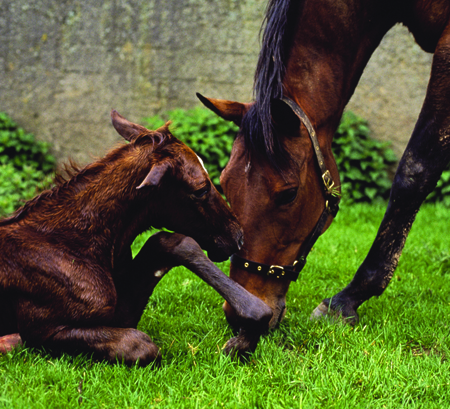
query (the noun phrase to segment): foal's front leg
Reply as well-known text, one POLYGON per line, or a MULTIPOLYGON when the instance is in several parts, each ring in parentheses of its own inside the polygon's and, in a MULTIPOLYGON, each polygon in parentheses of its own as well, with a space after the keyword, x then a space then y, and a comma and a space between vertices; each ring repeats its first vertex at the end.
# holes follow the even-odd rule
MULTIPOLYGON (((241 354, 254 350, 261 334, 268 329, 268 324, 272 316, 272 310, 265 303, 232 280, 219 269, 205 255, 202 249, 192 238, 177 234, 161 232, 152 236, 146 243, 137 257, 133 260, 133 274, 137 274, 143 278, 139 285, 141 290, 145 288, 146 279, 149 287, 158 281, 162 275, 176 265, 182 265, 188 268, 218 292, 235 310, 240 320, 241 331, 239 336, 229 341, 225 352, 241 354)), ((130 287, 128 301, 123 304, 135 302, 137 298, 130 287)), ((141 304, 139 311, 144 310, 141 304)))

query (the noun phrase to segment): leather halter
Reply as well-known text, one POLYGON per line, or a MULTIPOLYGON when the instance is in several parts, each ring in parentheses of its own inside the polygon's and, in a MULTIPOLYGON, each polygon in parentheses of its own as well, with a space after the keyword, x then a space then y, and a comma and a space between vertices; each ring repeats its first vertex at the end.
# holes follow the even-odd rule
POLYGON ((288 266, 271 265, 255 262, 234 254, 230 258, 231 262, 237 267, 248 272, 264 276, 271 276, 286 279, 290 281, 296 281, 300 272, 306 264, 306 259, 313 246, 321 234, 330 215, 335 217, 339 209, 339 204, 340 198, 333 190, 334 186, 334 182, 330 173, 326 166, 316 133, 309 119, 305 113, 296 102, 286 97, 280 99, 287 104, 301 121, 307 130, 312 143, 316 159, 321 172, 321 178, 323 182, 325 201, 325 207, 317 223, 307 239, 301 247, 294 263, 288 266))

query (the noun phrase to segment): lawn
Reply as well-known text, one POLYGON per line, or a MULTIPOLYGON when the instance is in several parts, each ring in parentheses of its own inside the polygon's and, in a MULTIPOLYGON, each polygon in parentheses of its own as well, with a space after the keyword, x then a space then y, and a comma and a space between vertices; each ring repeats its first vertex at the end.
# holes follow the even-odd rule
MULTIPOLYGON (((318 241, 299 280, 292 284, 288 294, 286 319, 277 329, 264 336, 250 360, 244 363, 233 360, 223 354, 222 347, 232 335, 221 310, 221 298, 189 271, 181 268, 173 269, 162 281, 151 298, 138 328, 148 333, 161 348, 163 356, 162 365, 159 369, 127 367, 96 362, 85 356, 52 357, 43 351, 21 348, 0 357, 0 408, 60 408, 73 407, 96 408, 339 408, 442 408, 450 405, 450 238, 449 229, 450 209, 435 205, 426 205, 419 213, 390 286, 381 297, 370 300, 359 308, 360 322, 353 327, 326 321, 310 322, 309 315, 322 299, 332 295, 348 283, 369 249, 384 211, 383 206, 355 205, 343 208, 328 232, 318 241)), ((226 272, 228 263, 219 265, 226 272)), ((142 240, 135 242, 136 249, 142 240)))

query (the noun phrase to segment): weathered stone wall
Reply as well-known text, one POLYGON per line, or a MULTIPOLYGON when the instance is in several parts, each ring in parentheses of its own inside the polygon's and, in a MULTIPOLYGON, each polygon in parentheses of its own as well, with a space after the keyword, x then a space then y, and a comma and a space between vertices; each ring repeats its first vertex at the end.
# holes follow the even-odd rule
POLYGON ((391 141, 395 152, 400 157, 412 132, 424 100, 431 69, 432 55, 422 51, 406 28, 398 25, 388 32, 373 55, 348 106, 348 108, 367 119, 373 132, 373 136, 378 139, 391 141))
MULTIPOLYGON (((246 101, 250 101, 253 76, 259 48, 258 33, 267 0, 105 0, 101 1, 47 0, 0 0, 0 110, 7 112, 22 126, 40 139, 53 142, 55 154, 61 159, 71 157, 82 163, 102 154, 120 139, 110 127, 109 112, 112 107, 133 121, 177 107, 189 108, 197 104, 196 90, 208 96, 246 101)), ((369 120, 376 136, 385 139, 394 139, 397 152, 401 150, 412 129, 423 99, 429 72, 430 57, 418 49, 405 29, 397 28, 388 34, 370 63, 349 107, 369 120)))
POLYGON ((62 0, 1 0, 0 23, 0 108, 40 139, 51 141, 59 158, 71 157, 82 162, 88 161, 94 155, 101 155, 121 138, 110 127, 109 110, 114 108, 131 120, 137 121, 141 118, 177 107, 189 108, 198 103, 194 92, 245 100, 250 100, 252 79, 258 51, 258 32, 265 5, 265 0, 86 0, 80 1, 62 0))

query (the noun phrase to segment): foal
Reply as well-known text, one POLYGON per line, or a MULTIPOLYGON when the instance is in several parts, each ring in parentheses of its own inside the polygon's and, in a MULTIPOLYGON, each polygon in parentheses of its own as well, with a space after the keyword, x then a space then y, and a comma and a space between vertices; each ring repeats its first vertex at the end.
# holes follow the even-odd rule
MULTIPOLYGON (((184 265, 217 290, 240 314, 242 326, 250 331, 260 326, 267 328, 272 312, 268 306, 227 277, 203 254, 202 247, 215 261, 224 260, 242 245, 242 230, 223 199, 214 187, 196 154, 169 132, 167 125, 155 131, 150 131, 121 117, 116 111, 111 111, 112 122, 118 133, 130 142, 111 151, 103 158, 70 175, 67 179, 57 178, 58 185, 34 198, 9 217, 0 221, 0 353, 9 350, 22 340, 29 346, 43 346, 55 351, 92 353, 96 358, 114 362, 118 359, 129 365, 137 364, 144 366, 160 358, 159 350, 148 335, 135 329, 149 298, 162 276, 176 265, 184 265), (178 233, 158 233, 149 239, 136 257, 132 259, 130 247, 136 236, 151 227, 165 227, 178 233)), ((229 341, 228 351, 248 348, 243 339, 229 341)))

